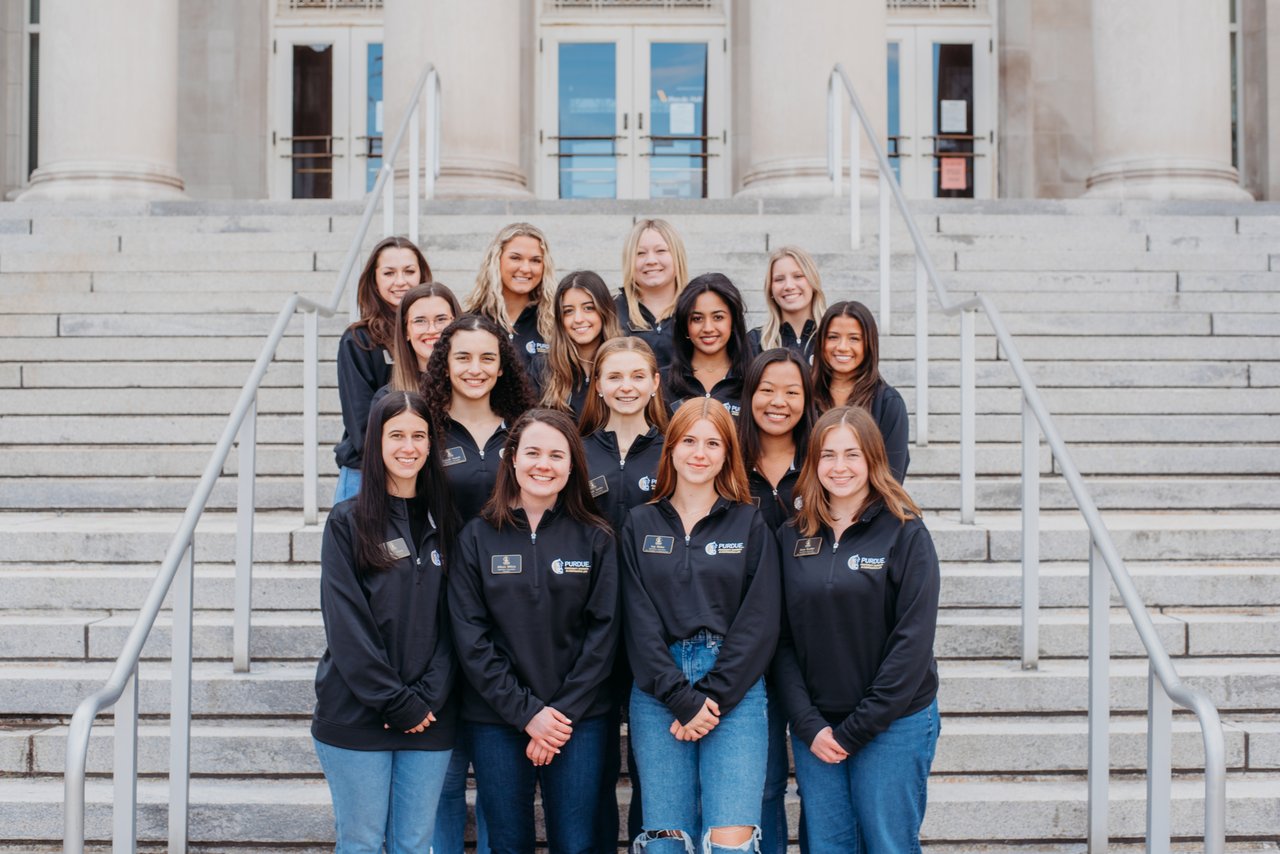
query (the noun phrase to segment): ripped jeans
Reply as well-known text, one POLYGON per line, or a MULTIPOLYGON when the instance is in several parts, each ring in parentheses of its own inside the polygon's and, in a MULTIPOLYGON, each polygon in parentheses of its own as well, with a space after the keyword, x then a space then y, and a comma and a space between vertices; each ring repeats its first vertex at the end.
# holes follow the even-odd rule
MULTIPOLYGON (((669 731, 675 716, 665 704, 635 687, 632 693, 630 709, 630 737, 643 783, 643 833, 637 838, 634 850, 646 854, 693 854, 696 839, 703 854, 736 851, 758 852, 768 739, 764 680, 758 680, 748 691, 742 701, 703 738, 695 742, 679 742, 669 731), (724 846, 709 841, 712 828, 744 826, 755 828, 752 838, 742 845, 724 846)), ((695 682, 710 670, 721 650, 722 637, 704 631, 669 646, 673 658, 690 682, 695 682)))

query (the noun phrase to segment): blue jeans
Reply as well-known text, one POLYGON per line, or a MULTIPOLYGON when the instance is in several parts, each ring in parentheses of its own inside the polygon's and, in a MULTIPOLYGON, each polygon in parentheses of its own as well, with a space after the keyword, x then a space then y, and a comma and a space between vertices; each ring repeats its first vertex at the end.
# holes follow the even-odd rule
POLYGON ((761 833, 761 851, 765 854, 787 854, 789 838, 785 800, 789 771, 787 749, 787 719, 780 700, 771 684, 765 683, 768 702, 768 743, 766 776, 762 810, 761 833))
POLYGON ((361 482, 361 470, 342 466, 340 470, 332 504, 335 505, 358 494, 361 482))
POLYGON ((339 748, 313 739, 316 752, 330 789, 335 819, 337 854, 381 854, 384 844, 388 854, 419 854, 426 851, 432 834, 437 802, 452 751, 401 750, 393 751, 362 751, 339 748))
POLYGON ((608 735, 607 714, 574 722, 572 737, 548 765, 535 767, 525 754, 530 737, 506 724, 468 723, 470 743, 476 774, 478 801, 483 806, 489 826, 489 847, 494 854, 533 854, 536 842, 534 815, 535 784, 540 787, 548 850, 553 854, 591 854, 594 848, 597 801, 604 767, 605 741, 608 735))
MULTIPOLYGON (((447 772, 438 807, 435 832, 432 841, 432 854, 463 854, 465 846, 465 831, 467 820, 466 787, 468 770, 471 765, 471 755, 467 742, 468 732, 465 724, 460 724, 460 734, 447 772)), ((475 811, 477 844, 474 854, 489 854, 487 827, 478 799, 475 811)))
MULTIPOLYGON (((696 839, 704 852, 737 851, 759 851, 760 808, 764 791, 768 742, 767 699, 763 680, 758 680, 748 691, 741 703, 725 716, 706 736, 695 742, 679 742, 669 731, 675 716, 665 704, 636 687, 632 693, 630 712, 630 734, 643 783, 643 832, 636 842, 636 848, 649 854, 692 853, 696 839), (712 828, 746 826, 756 828, 753 838, 743 845, 730 847, 709 842, 712 828), (658 831, 679 831, 685 838, 654 837, 658 831)), ((721 650, 722 638, 704 631, 671 645, 670 652, 689 682, 695 682, 711 669, 721 650)))
POLYGON ((813 854, 843 854, 857 850, 863 854, 903 854, 920 852, 919 831, 925 815, 928 777, 941 728, 936 700, 922 711, 899 719, 848 759, 832 766, 815 757, 805 743, 792 736, 796 772, 804 802, 809 852, 813 854))

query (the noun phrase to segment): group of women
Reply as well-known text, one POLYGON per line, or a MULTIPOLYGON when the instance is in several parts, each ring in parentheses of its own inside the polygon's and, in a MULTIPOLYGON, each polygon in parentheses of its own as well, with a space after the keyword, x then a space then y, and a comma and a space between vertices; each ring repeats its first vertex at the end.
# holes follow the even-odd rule
POLYGON ((865 305, 850 301, 826 306, 816 265, 805 251, 789 246, 772 253, 764 283, 769 320, 748 333, 742 296, 727 276, 711 272, 689 279, 683 242, 668 222, 637 222, 623 250, 623 286, 616 298, 593 271, 571 272, 556 283, 545 236, 525 222, 503 228, 487 251, 465 310, 410 241, 391 237, 376 246, 357 286, 361 316, 339 342, 338 377, 345 432, 336 449, 340 480, 322 548, 322 606, 328 647, 318 667, 312 736, 333 797, 339 851, 461 853, 468 769, 475 769, 478 851, 533 852, 535 791, 539 789, 551 852, 617 852, 621 720, 626 719, 632 797, 626 837, 647 852, 785 851, 789 729, 802 805, 801 849, 812 853, 916 851, 938 723, 933 645, 939 586, 938 561, 919 509, 902 486, 909 463, 903 398, 879 376, 877 326, 865 305))

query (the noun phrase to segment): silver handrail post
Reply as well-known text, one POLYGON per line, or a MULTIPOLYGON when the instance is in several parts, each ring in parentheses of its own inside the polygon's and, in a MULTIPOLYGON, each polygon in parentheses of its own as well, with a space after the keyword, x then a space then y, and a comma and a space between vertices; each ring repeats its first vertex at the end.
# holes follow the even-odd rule
POLYGON ((394 184, 394 166, 389 157, 384 160, 382 168, 388 172, 387 179, 383 186, 383 238, 395 235, 394 184))
POLYGON ((1105 854, 1108 847, 1109 731, 1110 577, 1095 540, 1091 536, 1089 550, 1089 627, 1088 702, 1087 843, 1089 854, 1105 854))
POLYGON ((915 258, 916 333, 916 447, 924 447, 928 446, 929 386, 929 374, 928 339, 929 333, 927 273, 918 255, 915 258))
POLYGON ((1022 401, 1022 481, 1021 485, 1022 519, 1022 597, 1021 620, 1022 669, 1034 669, 1038 667, 1039 549, 1039 425, 1024 395, 1022 401))
POLYGON ((960 477, 961 482, 960 511, 961 523, 972 524, 975 518, 976 420, 976 384, 975 309, 967 308, 961 314, 961 354, 960 477))
POLYGON ((441 84, 438 72, 434 68, 429 72, 430 79, 426 91, 426 114, 427 132, 429 136, 429 163, 424 182, 424 197, 431 200, 435 195, 435 185, 440 169, 440 156, 441 84))
POLYGON ((850 143, 850 206, 851 228, 851 248, 858 249, 861 245, 861 178, 860 161, 861 139, 857 112, 851 109, 849 119, 850 143))
POLYGON ((1172 762, 1172 702, 1159 679, 1154 663, 1149 661, 1148 676, 1147 786, 1147 798, 1146 851, 1150 854, 1162 854, 1169 851, 1171 834, 1170 815, 1172 762))
POLYGON ((880 327, 882 335, 887 336, 893 334, 890 328, 891 316, 891 247, 890 194, 888 177, 882 172, 878 172, 879 242, 880 327))
POLYGON ((416 246, 419 238, 419 171, 421 164, 420 150, 421 144, 420 124, 423 117, 419 107, 422 95, 413 100, 411 109, 414 115, 409 127, 409 148, 410 166, 408 188, 408 237, 416 246))
POLYGON ((314 309, 304 312, 304 349, 302 366, 303 378, 303 427, 304 525, 315 525, 318 520, 318 337, 319 315, 314 309))
POLYGON ((841 132, 839 111, 840 107, 836 86, 836 73, 833 71, 828 80, 827 125, 827 165, 829 177, 832 183, 833 197, 838 199, 841 193, 842 173, 840 136, 841 132))
POLYGON ((240 426, 237 481, 236 548, 236 568, 234 584, 233 623, 233 672, 250 672, 250 651, 256 464, 256 430, 257 398, 256 394, 240 426))
POLYGON ((113 854, 132 854, 136 851, 137 829, 137 750, 139 693, 138 666, 136 661, 124 690, 114 708, 114 737, 112 846, 113 854))
POLYGON ((168 851, 172 854, 186 854, 188 841, 190 781, 190 731, 192 708, 192 639, 194 568, 194 537, 193 533, 174 578, 172 593, 172 605, 170 747, 168 830, 168 851))

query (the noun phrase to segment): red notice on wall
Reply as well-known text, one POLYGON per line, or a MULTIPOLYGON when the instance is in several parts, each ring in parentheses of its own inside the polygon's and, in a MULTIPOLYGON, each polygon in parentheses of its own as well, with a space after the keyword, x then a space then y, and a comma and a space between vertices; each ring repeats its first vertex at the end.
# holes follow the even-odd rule
POLYGON ((940 161, 940 190, 965 190, 967 183, 966 159, 957 157, 942 157, 940 161))

